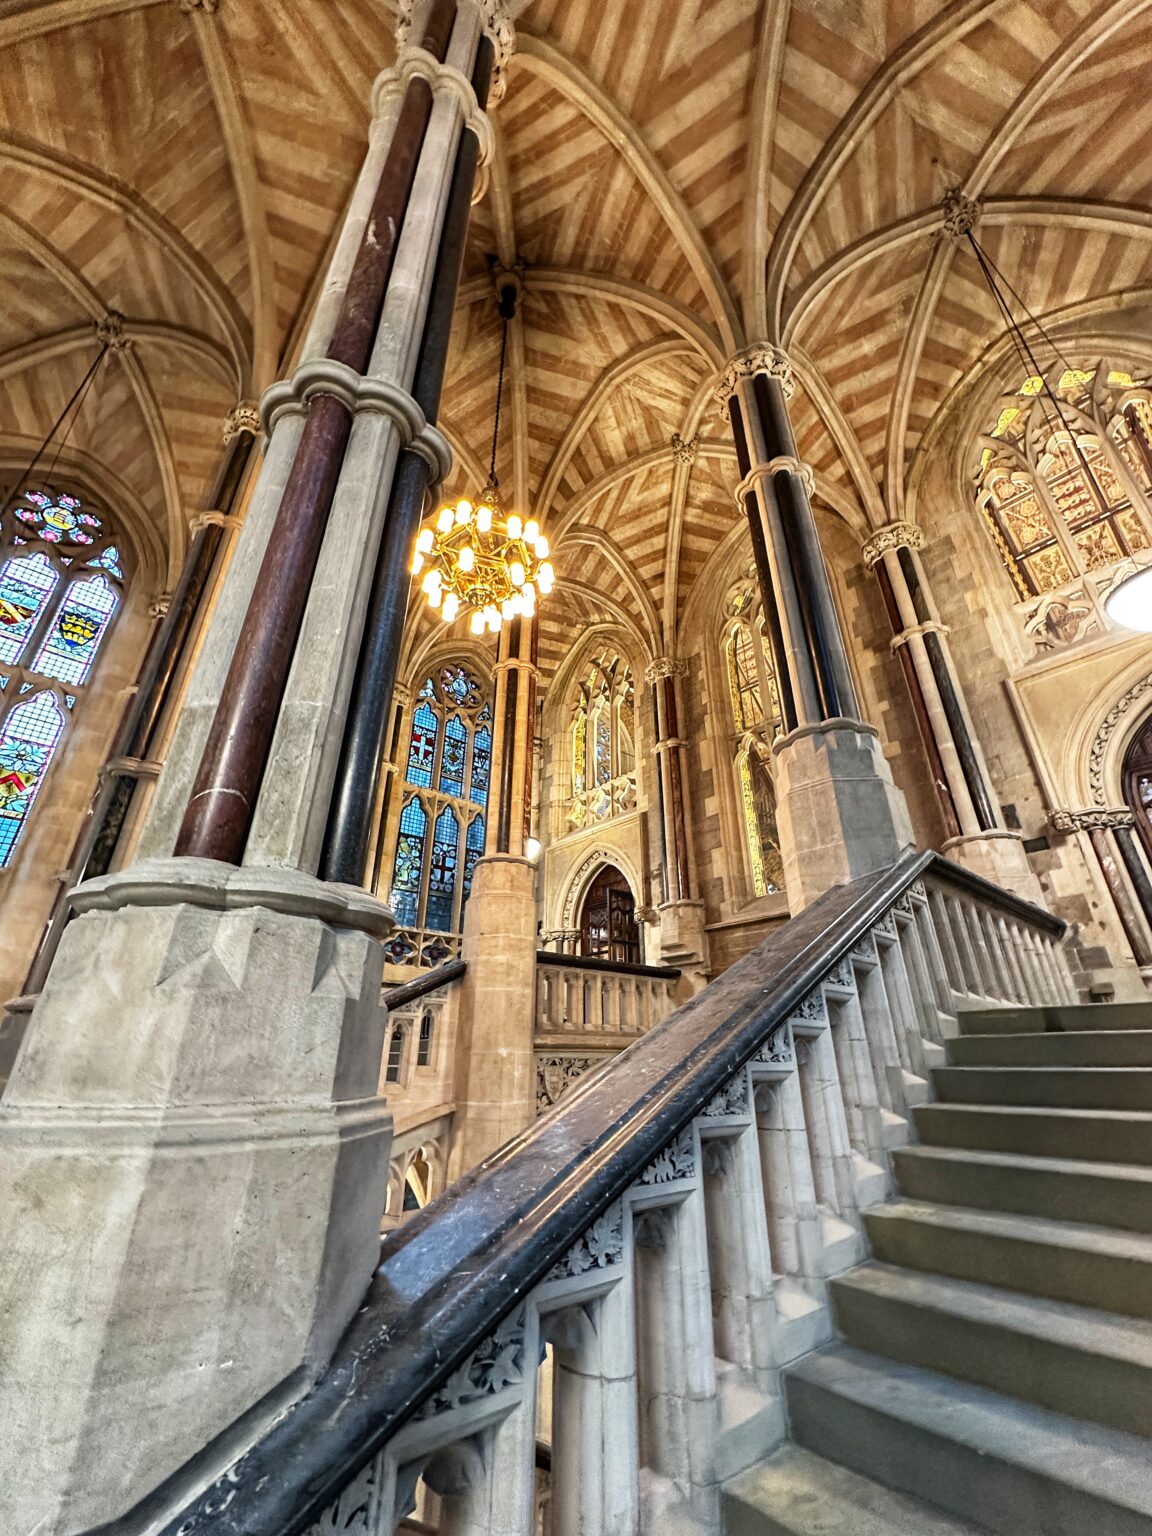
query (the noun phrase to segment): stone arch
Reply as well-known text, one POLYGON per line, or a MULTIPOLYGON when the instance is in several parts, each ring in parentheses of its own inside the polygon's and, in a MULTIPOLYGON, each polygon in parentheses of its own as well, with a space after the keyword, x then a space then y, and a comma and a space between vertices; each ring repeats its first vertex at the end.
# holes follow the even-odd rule
POLYGON ((628 855, 605 839, 585 857, 569 877, 561 907, 562 921, 559 926, 571 931, 576 927, 586 897, 593 882, 604 869, 611 867, 619 871, 627 881, 634 898, 638 916, 643 903, 643 887, 639 872, 628 855))

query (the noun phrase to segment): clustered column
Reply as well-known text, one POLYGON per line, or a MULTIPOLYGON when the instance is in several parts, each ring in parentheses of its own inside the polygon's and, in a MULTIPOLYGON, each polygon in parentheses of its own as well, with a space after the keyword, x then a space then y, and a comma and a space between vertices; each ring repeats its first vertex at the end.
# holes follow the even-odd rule
POLYGON ((856 692, 811 506, 812 472, 798 460, 787 405, 794 384, 786 354, 770 344, 757 344, 731 359, 717 389, 722 414, 730 421, 743 480, 735 494, 748 519, 783 718, 783 734, 773 746, 786 889, 794 909, 806 905, 832 885, 889 866, 913 842, 904 799, 894 785, 874 728, 860 720, 856 692))
POLYGON ((680 680, 686 675, 686 663, 678 658, 658 657, 647 666, 644 677, 650 688, 656 735, 657 787, 664 895, 659 908, 662 961, 706 968, 707 954, 703 904, 694 889, 686 810, 684 753, 687 745, 681 734, 680 680))
POLYGON ((1137 843, 1134 814, 1128 808, 1091 807, 1080 810, 1056 810, 1048 818, 1053 831, 1063 834, 1085 833, 1091 844, 1137 965, 1142 969, 1152 969, 1152 880, 1137 843))

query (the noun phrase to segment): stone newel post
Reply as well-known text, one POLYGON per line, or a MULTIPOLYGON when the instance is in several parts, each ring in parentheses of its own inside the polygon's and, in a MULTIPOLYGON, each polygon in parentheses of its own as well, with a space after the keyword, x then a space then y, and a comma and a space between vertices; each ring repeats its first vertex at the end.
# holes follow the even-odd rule
POLYGON ((892 650, 899 655, 919 728, 927 752, 948 837, 941 850, 950 857, 1032 901, 1043 902, 1038 880, 1029 865, 1019 834, 1005 827, 949 648, 946 628, 940 620, 919 554, 924 544, 923 532, 913 523, 893 522, 876 531, 863 545, 864 560, 876 575, 893 630, 892 650))
POLYGON ((201 1451, 224 1464, 237 1418, 274 1413, 318 1375, 371 1280, 387 1184, 392 1119, 377 1092, 384 1023, 379 997, 388 909, 357 886, 316 879, 395 465, 402 449, 425 456, 438 479, 450 457, 413 392, 449 202, 464 139, 491 141, 481 102, 512 38, 494 0, 410 0, 402 6, 399 60, 376 81, 368 152, 299 365, 261 401, 267 444, 259 480, 198 661, 133 868, 82 883, 0 1109, 0 1198, 8 1226, 0 1264, 0 1530, 58 1536, 116 1519, 201 1451))
POLYGON ((779 826, 786 887, 793 908, 804 907, 831 886, 890 865, 914 842, 906 806, 894 784, 875 729, 862 720, 810 503, 811 471, 798 461, 786 403, 792 391, 791 369, 783 352, 767 343, 745 349, 728 363, 717 390, 723 416, 730 420, 743 477, 736 496, 748 518, 783 717, 783 733, 773 745, 779 826))

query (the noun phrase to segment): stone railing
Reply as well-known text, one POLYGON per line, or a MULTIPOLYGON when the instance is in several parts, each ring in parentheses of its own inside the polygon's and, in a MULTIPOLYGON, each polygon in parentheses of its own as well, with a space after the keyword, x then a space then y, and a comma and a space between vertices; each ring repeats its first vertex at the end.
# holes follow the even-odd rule
POLYGON ((541 951, 537 953, 536 1039, 559 1042, 572 1035, 634 1037, 646 1032, 671 1012, 679 970, 662 967, 619 964, 541 951))
POLYGON ((767 1454, 785 1433, 778 1371, 832 1335, 825 1282, 865 1256, 860 1210, 889 1193, 888 1150, 910 1136, 911 1109, 930 1095, 927 1074, 962 1005, 1073 1000, 1057 919, 933 855, 910 855, 888 872, 829 891, 483 1165, 467 1175, 385 1241, 378 1279, 320 1383, 163 1528, 166 1536, 389 1536, 396 1528, 473 1536, 532 1536, 544 1505, 551 1536, 633 1536, 640 1528, 719 1533, 722 1481, 767 1454), (541 1471, 537 1437, 551 1444, 550 1472, 541 1471))

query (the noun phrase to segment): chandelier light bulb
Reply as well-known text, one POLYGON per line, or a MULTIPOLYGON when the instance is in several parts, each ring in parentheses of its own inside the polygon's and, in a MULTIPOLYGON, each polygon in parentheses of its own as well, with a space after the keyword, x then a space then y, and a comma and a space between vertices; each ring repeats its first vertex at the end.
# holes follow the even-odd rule
POLYGON ((540 535, 540 530, 538 522, 534 519, 530 519, 524 527, 523 536, 526 542, 534 544, 540 535))
POLYGON ((440 588, 431 589, 427 594, 427 598, 429 606, 434 609, 440 606, 443 594, 440 588))
POLYGON ((510 598, 505 600, 501 605, 501 616, 504 621, 509 621, 515 617, 519 610, 519 604, 515 598, 510 598))
POLYGON ((472 513, 472 506, 470 502, 463 500, 457 504, 455 515, 455 523, 459 526, 464 526, 470 521, 472 513))
POLYGON ((522 562, 518 560, 513 560, 509 566, 509 574, 513 585, 518 588, 523 587, 526 579, 526 573, 525 568, 522 562))
POLYGON ((466 545, 460 550, 457 560, 460 570, 466 573, 473 571, 475 564, 475 553, 470 545, 466 545))
POLYGON ((541 533, 537 538, 535 546, 536 552, 541 560, 547 559, 550 553, 550 547, 548 539, 541 533))
POLYGON ((1139 632, 1147 633, 1152 632, 1152 566, 1146 566, 1121 580, 1104 599, 1104 609, 1109 618, 1120 627, 1139 632))
POLYGON ((514 514, 507 519, 507 534, 510 539, 517 540, 521 538, 523 534, 523 524, 521 518, 514 514))
POLYGON ((437 529, 442 535, 450 532, 454 525, 455 520, 452 508, 443 508, 437 519, 437 529))
POLYGON ((476 520, 476 525, 478 530, 483 533, 487 533, 491 531, 492 523, 492 509, 486 505, 482 505, 477 509, 476 520))
POLYGON ((439 609, 442 622, 451 623, 459 616, 467 616, 473 633, 498 632, 503 623, 519 615, 531 616, 536 612, 537 594, 551 592, 555 572, 545 560, 549 547, 536 519, 525 520, 515 513, 505 518, 492 485, 476 505, 465 499, 439 509, 432 520, 417 532, 412 564, 413 574, 424 573, 421 586, 431 608, 439 609))
POLYGON ((486 625, 485 617, 482 611, 477 609, 472 612, 470 622, 470 627, 473 633, 478 635, 484 632, 486 625))
POLYGON ((547 594, 552 590, 554 583, 554 573, 553 568, 549 562, 545 561, 540 567, 538 574, 538 584, 541 592, 547 594))
POLYGON ((420 530, 417 541, 416 548, 419 553, 426 555, 431 552, 434 542, 434 534, 432 528, 426 527, 420 530))
POLYGON ((425 564, 423 554, 418 552, 414 555, 411 567, 412 574, 419 574, 425 564))
POLYGON ((442 611, 442 617, 445 622, 453 622, 459 613, 460 604, 458 596, 450 591, 445 594, 442 611))

